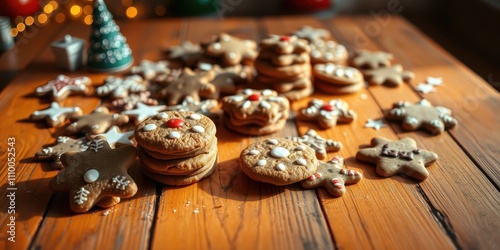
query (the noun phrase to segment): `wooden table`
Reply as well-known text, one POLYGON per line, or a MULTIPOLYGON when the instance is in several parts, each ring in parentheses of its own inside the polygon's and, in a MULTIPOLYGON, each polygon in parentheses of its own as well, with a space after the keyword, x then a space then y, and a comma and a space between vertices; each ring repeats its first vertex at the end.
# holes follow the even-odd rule
MULTIPOLYGON (((401 17, 396 16, 376 30, 368 28, 377 21, 367 16, 349 16, 323 20, 306 17, 285 17, 254 19, 178 19, 119 22, 123 34, 127 37, 136 61, 162 59, 161 48, 187 40, 198 42, 223 31, 245 38, 258 40, 270 33, 286 34, 303 25, 310 25, 330 30, 336 39, 350 49, 361 48, 393 52, 396 62, 417 74, 414 83, 397 88, 371 87, 352 95, 335 96, 346 100, 359 116, 353 123, 320 131, 320 135, 341 141, 344 146, 338 154, 346 158, 346 167, 363 172, 364 181, 347 188, 347 193, 342 198, 333 198, 324 189, 304 190, 298 184, 282 187, 253 182, 238 169, 237 156, 250 143, 270 137, 246 137, 232 133, 223 126, 218 126, 219 150, 219 167, 210 178, 186 187, 166 187, 148 179, 136 168, 130 170, 140 189, 137 195, 112 208, 103 210, 96 209, 84 214, 74 214, 68 209, 68 196, 54 193, 48 189, 48 183, 58 172, 52 170, 49 163, 35 162, 32 155, 43 146, 53 142, 62 128, 47 128, 42 124, 27 122, 26 118, 35 110, 46 108, 49 101, 33 96, 34 89, 62 72, 57 69, 48 44, 68 33, 78 37, 89 37, 89 27, 77 23, 51 24, 41 28, 29 37, 18 42, 15 49, 3 54, 0 60, 1 84, 9 83, 2 92, 0 100, 0 158, 1 172, 0 221, 1 249, 109 249, 113 248, 140 249, 442 249, 498 249, 500 245, 500 171, 499 94, 479 77, 401 17), (387 178, 377 176, 373 167, 356 161, 354 157, 360 146, 368 144, 373 136, 381 136, 391 139, 410 137, 416 140, 421 148, 436 152, 440 158, 437 163, 429 167, 430 177, 422 183, 398 176, 387 178), (366 120, 381 118, 394 102, 402 100, 415 102, 424 97, 434 104, 450 107, 460 123, 456 128, 437 136, 431 136, 424 132, 404 132, 395 122, 378 131, 364 127, 366 120), (10 199, 7 191, 9 138, 15 138, 15 215, 8 214, 10 199), (428 76, 443 77, 445 84, 437 88, 437 92, 423 95, 413 89, 428 76), (10 215, 15 217, 15 244, 6 240, 10 215)), ((296 121, 292 116, 285 129, 271 136, 288 136, 302 134, 315 125, 296 121)), ((75 96, 67 99, 63 105, 80 105, 85 113, 91 112, 100 102, 99 98, 75 96)), ((87 72, 83 69, 70 75, 89 75, 97 86, 106 75, 87 72)), ((292 103, 292 114, 305 105, 307 100, 292 103)), ((314 94, 319 98, 332 98, 321 94, 314 94)))

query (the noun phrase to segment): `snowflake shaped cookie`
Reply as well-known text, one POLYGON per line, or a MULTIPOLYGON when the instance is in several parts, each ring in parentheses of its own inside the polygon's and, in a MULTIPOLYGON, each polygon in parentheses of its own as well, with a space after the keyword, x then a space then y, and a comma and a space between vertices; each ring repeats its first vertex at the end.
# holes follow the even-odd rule
POLYGON ((214 111, 219 105, 218 101, 215 99, 209 99, 201 101, 196 101, 191 97, 187 97, 180 105, 170 106, 167 107, 166 110, 173 111, 192 111, 198 113, 200 113, 212 119, 216 119, 220 116, 219 112, 215 111, 214 111))
POLYGON ((297 117, 298 119, 306 121, 317 121, 323 129, 327 129, 334 126, 338 123, 350 123, 355 119, 356 115, 353 110, 349 110, 348 104, 344 101, 340 99, 334 99, 326 102, 322 100, 318 99, 313 99, 309 102, 307 107, 302 109, 297 117))
POLYGON ((259 46, 262 50, 269 49, 274 51, 279 54, 292 54, 292 53, 296 54, 305 53, 303 52, 310 53, 310 47, 308 44, 307 40, 301 39, 295 36, 281 36, 272 34, 268 37, 264 39, 260 42, 259 46))
POLYGON ((169 63, 166 61, 161 61, 155 62, 148 60, 142 60, 140 64, 132 67, 130 73, 135 74, 141 75, 144 79, 148 80, 152 80, 161 75, 167 75, 171 73, 171 69, 169 67, 169 63))
POLYGON ((299 137, 298 136, 288 137, 288 139, 302 143, 312 148, 316 153, 316 157, 320 160, 324 160, 327 156, 327 152, 334 152, 338 151, 342 148, 342 144, 340 142, 327 139, 320 137, 314 129, 309 129, 305 134, 299 137))
POLYGON ((339 156, 333 158, 327 162, 320 162, 317 169, 315 173, 307 178, 301 182, 301 186, 305 188, 311 188, 324 187, 332 196, 339 197, 343 195, 346 190, 345 185, 355 184, 362 180, 362 174, 357 171, 353 170, 348 170, 342 167, 344 164, 344 159, 339 156))
POLYGON ((389 53, 380 51, 373 51, 361 50, 357 51, 351 61, 351 66, 361 69, 375 69, 381 67, 386 67, 390 66, 393 59, 393 55, 389 53))
POLYGON ((137 191, 137 187, 133 179, 128 175, 127 170, 135 160, 137 155, 135 147, 131 146, 126 146, 115 149, 111 149, 108 143, 103 137, 97 136, 91 141, 87 150, 83 152, 72 152, 64 153, 61 157, 61 161, 65 168, 59 174, 50 181, 49 186, 51 190, 59 192, 69 192, 70 200, 69 198, 70 207, 74 212, 81 213, 87 212, 95 205, 104 206, 108 206, 116 204, 120 198, 128 198, 133 196, 137 191), (108 202, 111 198, 114 202, 108 202))
POLYGON ((194 100, 199 101, 201 97, 207 97, 215 93, 215 86, 209 82, 214 78, 215 74, 213 71, 201 72, 194 72, 188 68, 184 68, 182 74, 176 79, 172 81, 164 83, 166 86, 160 90, 160 95, 166 99, 167 105, 175 105, 181 102, 185 97, 191 96, 194 100))
POLYGON ((52 166, 56 169, 62 169, 63 167, 62 162, 61 164, 60 158, 63 153, 70 152, 80 152, 84 151, 88 148, 89 142, 85 137, 77 139, 75 139, 65 136, 59 136, 54 144, 55 145, 44 147, 39 151, 35 153, 35 158, 38 160, 42 160, 51 159, 53 162, 52 166))
POLYGON ((49 108, 47 109, 36 111, 31 114, 30 119, 35 121, 40 120, 45 120, 50 127, 54 127, 60 125, 65 121, 67 117, 71 116, 75 116, 82 115, 82 110, 78 107, 60 107, 57 102, 52 102, 49 108))
POLYGON ((299 29, 292 34, 302 39, 305 39, 311 42, 318 40, 325 40, 330 38, 330 32, 324 29, 315 28, 306 25, 299 29))
POLYGON ((398 64, 393 66, 385 67, 380 67, 375 69, 367 70, 363 71, 364 76, 368 81, 370 85, 385 85, 391 87, 396 87, 400 85, 404 82, 408 82, 415 77, 415 73, 408 71, 403 71, 403 67, 398 64))
POLYGON ((109 96, 114 99, 122 98, 126 97, 131 93, 136 93, 146 91, 147 87, 144 80, 141 76, 137 75, 132 75, 124 78, 113 76, 108 77, 104 80, 104 84, 96 88, 97 96, 109 96))
POLYGON ((374 137, 371 142, 371 147, 359 150, 356 156, 358 160, 376 165, 376 171, 379 176, 388 177, 398 174, 411 177, 418 180, 425 180, 429 174, 426 168, 437 160, 438 156, 433 152, 417 148, 415 140, 408 138, 404 138, 398 141, 392 141, 379 137, 374 137))
POLYGON ((67 131, 73 133, 82 132, 87 133, 90 135, 94 135, 103 133, 108 130, 111 126, 115 125, 119 126, 128 123, 129 119, 128 115, 113 114, 109 113, 108 109, 104 107, 99 107, 91 114, 74 117, 70 119, 74 122, 69 125, 66 128, 67 131))
POLYGON ((395 121, 402 121, 403 130, 412 131, 422 128, 433 134, 441 134, 445 129, 449 129, 453 127, 458 123, 456 119, 451 116, 452 112, 447 108, 440 106, 433 107, 426 99, 423 99, 415 104, 411 104, 407 102, 399 102, 394 104, 392 109, 385 115, 387 119, 395 121))
POLYGON ((88 86, 91 82, 90 78, 86 77, 77 77, 73 78, 65 75, 58 75, 56 79, 50 81, 46 84, 36 88, 35 92, 39 96, 51 95, 52 99, 55 101, 63 101, 65 98, 74 93, 85 93, 88 91, 87 84, 88 86))
POLYGON ((205 53, 210 56, 217 57, 221 58, 225 65, 231 66, 236 65, 242 63, 247 64, 253 61, 257 57, 256 44, 254 41, 241 39, 238 38, 225 33, 222 33, 217 36, 212 37, 212 40, 204 45, 205 49, 205 53))

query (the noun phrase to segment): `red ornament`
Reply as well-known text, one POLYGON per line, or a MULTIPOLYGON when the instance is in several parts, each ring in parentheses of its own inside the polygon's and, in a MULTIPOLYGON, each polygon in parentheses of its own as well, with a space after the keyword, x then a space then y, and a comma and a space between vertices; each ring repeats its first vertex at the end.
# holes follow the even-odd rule
POLYGON ((290 42, 291 38, 290 36, 281 36, 280 39, 280 41, 286 42, 290 42))
POLYGON ((326 105, 323 105, 322 110, 331 111, 335 110, 336 108, 332 105, 328 104, 324 104, 326 105))
POLYGON ((260 100, 260 95, 258 94, 251 94, 248 98, 248 100, 252 101, 256 101, 260 100))
POLYGON ((171 119, 166 122, 166 125, 170 128, 178 128, 182 126, 183 126, 184 122, 184 121, 180 119, 174 118, 175 119, 171 119))
POLYGON ((18 16, 28 16, 33 15, 40 10, 40 5, 39 0, 0 0, 0 16, 7 16, 11 18, 14 18, 18 16))

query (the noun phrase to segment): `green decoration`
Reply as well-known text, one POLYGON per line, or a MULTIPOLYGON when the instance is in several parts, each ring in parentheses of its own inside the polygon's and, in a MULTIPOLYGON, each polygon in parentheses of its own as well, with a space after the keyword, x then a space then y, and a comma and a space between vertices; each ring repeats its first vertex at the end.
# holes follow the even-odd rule
POLYGON ((91 27, 90 44, 88 50, 87 66, 91 70, 101 72, 111 72, 120 71, 126 69, 133 64, 132 52, 129 46, 126 42, 126 38, 120 33, 120 28, 114 21, 112 16, 103 0, 95 0, 93 12, 93 22, 91 27))

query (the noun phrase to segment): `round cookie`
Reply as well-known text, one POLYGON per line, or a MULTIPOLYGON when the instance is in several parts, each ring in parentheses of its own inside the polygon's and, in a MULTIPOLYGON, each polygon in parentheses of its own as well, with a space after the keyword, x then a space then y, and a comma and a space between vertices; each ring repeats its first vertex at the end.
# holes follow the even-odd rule
POLYGON ((211 119, 201 114, 190 111, 166 111, 150 117, 138 124, 135 130, 135 138, 138 144, 148 151, 153 151, 162 153, 167 155, 184 154, 191 152, 195 152, 206 147, 215 136, 216 130, 215 125, 211 119))
POLYGON ((263 59, 272 61, 272 63, 278 66, 286 66, 294 64, 301 64, 308 63, 310 62, 310 58, 307 53, 303 52, 304 53, 294 54, 279 54, 274 51, 275 50, 268 49, 264 49, 259 52, 259 57, 258 55, 257 59, 263 59))
POLYGON ((333 41, 313 40, 310 45, 311 49, 310 55, 312 64, 325 63, 346 64, 348 57, 348 51, 344 46, 333 41))
MULTIPOLYGON (((165 154, 165 153, 154 151, 149 150, 142 147, 145 153, 146 153, 153 158, 160 160, 169 160, 185 158, 191 157, 202 154, 206 154, 209 153, 208 148, 208 147, 201 148, 197 150, 184 153, 165 154)), ((206 145, 211 145, 214 139, 213 139, 206 145)))
POLYGON ((278 66, 278 67, 274 65, 270 62, 263 60, 256 60, 254 63, 255 69, 260 73, 264 74, 268 76, 279 78, 290 78, 304 73, 308 73, 310 70, 310 64, 306 63, 302 64, 295 64, 287 66, 278 66))
POLYGON ((255 136, 272 134, 273 133, 284 128, 286 124, 286 118, 283 119, 283 118, 271 124, 269 124, 264 126, 255 124, 256 123, 249 123, 242 125, 237 124, 233 124, 233 122, 228 115, 225 115, 224 117, 226 121, 224 122, 227 127, 233 131, 234 131, 241 134, 255 136))
POLYGON ((328 82, 339 85, 349 85, 358 84, 364 82, 363 74, 358 69, 346 66, 328 63, 326 64, 316 64, 313 68, 313 73, 315 77, 323 81, 328 82))
POLYGON ((318 165, 318 161, 315 155, 315 151, 304 144, 283 138, 277 139, 270 139, 252 144, 242 151, 240 155, 239 162, 242 171, 253 180, 281 186, 298 182, 307 178, 313 174, 316 170, 318 165))
POLYGON ((364 86, 364 82, 356 83, 358 84, 346 85, 335 85, 331 83, 318 80, 317 79, 314 83, 314 87, 318 90, 326 93, 335 95, 340 94, 348 94, 357 92, 363 88, 364 86))

